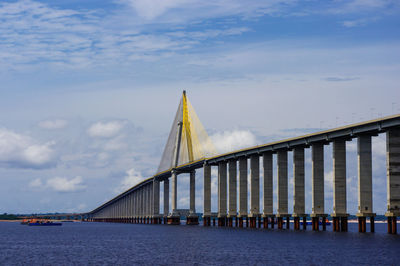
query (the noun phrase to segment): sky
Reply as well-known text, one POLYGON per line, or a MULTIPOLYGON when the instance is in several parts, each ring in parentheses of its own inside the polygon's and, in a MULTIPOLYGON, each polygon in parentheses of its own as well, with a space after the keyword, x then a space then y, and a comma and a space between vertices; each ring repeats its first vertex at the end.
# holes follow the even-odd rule
MULTIPOLYGON (((388 115, 400 113, 400 30, 400 2, 396 0, 266 0, 262 1, 232 0, 201 1, 195 0, 78 0, 0 0, 0 213, 88 212, 156 172, 183 89, 187 90, 188 97, 218 150, 223 152, 388 115)), ((383 134, 373 139, 373 171, 374 211, 383 215, 386 207, 385 139, 383 134)), ((347 143, 348 211, 354 215, 357 210, 357 167, 356 140, 347 143)), ((332 148, 328 144, 325 148, 325 196, 326 212, 332 212, 332 148)), ((182 174, 179 179, 178 208, 188 208, 188 176, 182 174)), ((310 151, 306 150, 306 211, 311 212, 311 188, 310 151)), ((202 211, 202 170, 197 172, 196 202, 197 211, 202 211)), ((293 178, 291 156, 289 152, 289 211, 292 203, 293 178)), ((216 169, 213 168, 213 192, 212 209, 216 212, 216 169)))

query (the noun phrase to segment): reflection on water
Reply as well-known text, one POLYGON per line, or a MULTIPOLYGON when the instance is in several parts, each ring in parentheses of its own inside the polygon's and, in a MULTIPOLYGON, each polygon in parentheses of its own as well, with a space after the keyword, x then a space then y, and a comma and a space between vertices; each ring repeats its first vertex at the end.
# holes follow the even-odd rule
POLYGON ((356 233, 357 224, 349 224, 349 233, 319 232, 269 229, 227 228, 192 226, 142 225, 101 223, 65 223, 60 227, 29 227, 16 223, 0 222, 0 265, 19 265, 23 264, 38 265, 77 265, 140 264, 189 265, 193 264, 212 265, 238 265, 293 264, 320 265, 337 263, 344 264, 398 264, 398 254, 400 250, 400 235, 386 235, 386 224, 376 223, 376 234, 367 233, 363 234, 356 233))

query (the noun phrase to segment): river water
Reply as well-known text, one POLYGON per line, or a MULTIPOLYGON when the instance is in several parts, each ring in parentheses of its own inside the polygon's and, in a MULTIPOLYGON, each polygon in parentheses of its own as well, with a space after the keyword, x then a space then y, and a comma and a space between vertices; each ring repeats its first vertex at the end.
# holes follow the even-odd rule
POLYGON ((338 265, 371 264, 400 265, 400 235, 386 235, 386 224, 376 224, 376 233, 357 234, 357 224, 349 224, 350 233, 333 233, 330 226, 326 232, 321 232, 267 229, 230 228, 191 226, 144 225, 82 222, 66 223, 57 227, 31 227, 11 222, 0 222, 0 265, 162 265, 287 265, 291 264, 310 265, 338 265))

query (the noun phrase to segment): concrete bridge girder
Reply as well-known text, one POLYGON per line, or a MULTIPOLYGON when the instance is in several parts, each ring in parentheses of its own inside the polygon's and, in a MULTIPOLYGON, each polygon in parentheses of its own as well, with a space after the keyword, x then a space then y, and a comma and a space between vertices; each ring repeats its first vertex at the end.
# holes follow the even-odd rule
MULTIPOLYGON (((190 172, 200 167, 204 168, 204 213, 204 217, 212 217, 211 208, 211 165, 218 166, 218 217, 227 221, 224 225, 230 224, 230 218, 259 217, 261 212, 259 200, 260 157, 263 157, 263 204, 262 217, 269 222, 276 217, 288 217, 288 199, 287 186, 288 182, 287 163, 287 151, 293 150, 293 168, 294 184, 293 203, 293 218, 305 217, 304 165, 304 148, 311 148, 312 154, 312 211, 311 216, 317 219, 326 217, 324 202, 324 145, 332 143, 333 147, 333 169, 334 173, 333 184, 333 216, 336 229, 345 224, 347 219, 346 176, 346 141, 357 137, 358 169, 358 201, 359 209, 357 214, 360 218, 361 230, 363 230, 364 217, 374 218, 372 199, 372 160, 371 137, 383 132, 387 133, 387 174, 388 208, 386 216, 391 217, 396 217, 400 215, 400 116, 379 120, 297 138, 277 142, 198 161, 194 165, 176 166, 176 172, 172 171, 168 174, 163 173, 145 181, 109 202, 95 210, 91 214, 101 213, 103 217, 125 218, 134 216, 138 214, 142 216, 155 216, 159 214, 159 182, 164 182, 164 215, 168 215, 169 205, 166 197, 169 193, 169 176, 172 181, 172 210, 177 209, 176 202, 177 189, 176 180, 178 172, 190 172), (273 214, 273 171, 272 160, 275 153, 277 158, 278 184, 278 212, 273 214), (250 185, 250 209, 247 208, 248 201, 247 196, 248 185, 250 185), (247 183, 249 158, 250 160, 250 184, 247 183), (235 206, 237 198, 240 206, 235 206), (111 208, 111 213, 106 211, 111 208)), ((190 211, 195 213, 195 174, 190 179, 190 211)))

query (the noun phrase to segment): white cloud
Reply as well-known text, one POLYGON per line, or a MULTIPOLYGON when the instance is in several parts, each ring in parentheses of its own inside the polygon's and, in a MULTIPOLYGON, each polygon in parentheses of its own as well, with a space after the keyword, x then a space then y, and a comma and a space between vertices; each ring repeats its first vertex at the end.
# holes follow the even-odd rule
POLYGON ((59 192, 72 192, 82 190, 86 188, 87 187, 83 184, 83 180, 82 177, 78 176, 77 177, 70 179, 65 178, 61 177, 55 177, 47 180, 46 184, 46 188, 47 187, 59 192))
POLYGON ((50 166, 53 162, 54 152, 51 147, 55 143, 53 142, 43 143, 45 144, 40 143, 28 136, 22 135, 9 130, 2 128, 4 129, 0 129, 0 164, 6 166, 10 167, 23 168, 41 168, 50 166))
POLYGON ((38 123, 39 127, 47 129, 61 129, 66 127, 68 123, 66 120, 60 119, 57 119, 53 120, 45 120, 38 123))
POLYGON ((123 121, 111 121, 109 122, 98 122, 90 126, 87 131, 88 135, 92 137, 103 137, 107 138, 115 136, 123 129, 127 122, 123 121))
POLYGON ((119 150, 125 147, 126 147, 126 143, 123 136, 118 136, 116 137, 111 139, 104 144, 104 148, 106 151, 110 151, 119 150))
POLYGON ((127 0, 125 2, 134 8, 139 16, 149 20, 153 19, 159 16, 164 13, 168 10, 173 8, 177 8, 181 6, 185 6, 188 4, 193 4, 194 1, 188 0, 153 0, 147 1, 149 0, 127 0))
POLYGON ((281 0, 259 1, 250 1, 232 0, 228 1, 224 0, 209 1, 191 0, 120 0, 121 3, 124 3, 132 7, 137 15, 145 20, 154 22, 157 19, 164 22, 190 21, 220 17, 225 17, 234 15, 244 17, 255 17, 267 14, 278 14, 287 7, 297 2, 296 0, 281 0))
POLYGON ((29 186, 35 188, 39 188, 43 187, 43 184, 40 178, 39 178, 32 180, 29 184, 29 186))
MULTIPOLYGON (((29 69, 29 65, 39 62, 52 65, 53 69, 60 68, 86 68, 92 66, 102 66, 116 63, 120 66, 135 61, 153 61, 157 59, 170 56, 173 52, 187 49, 199 44, 199 39, 214 38, 223 36, 240 34, 249 29, 242 27, 219 30, 214 29, 203 32, 195 32, 181 36, 169 34, 175 30, 168 27, 165 33, 153 33, 143 29, 143 22, 135 22, 131 25, 124 27, 125 21, 136 21, 137 17, 152 19, 178 6, 185 16, 180 15, 176 17, 185 17, 184 21, 196 19, 187 13, 188 9, 195 14, 201 14, 197 11, 192 9, 191 1, 179 0, 157 1, 122 1, 136 9, 139 16, 132 16, 132 11, 115 16, 108 15, 103 12, 63 9, 35 1, 27 0, 8 3, 0 3, 0 15, 2 19, 0 26, 3 40, 0 44, 0 66, 6 70, 11 68, 22 69, 29 69), (121 25, 119 28, 109 25, 121 25)), ((219 3, 219 10, 226 10, 225 6, 231 6, 219 3)), ((159 25, 166 25, 163 20, 159 25)), ((205 9, 211 8, 206 5, 205 9)), ((199 1, 196 5, 200 5, 199 1)))
POLYGON ((232 131, 226 131, 212 135, 211 138, 218 152, 223 153, 243 148, 251 147, 256 145, 256 138, 254 134, 247 130, 236 130, 232 131))
POLYGON ((132 168, 127 171, 126 170, 126 175, 121 182, 119 187, 114 191, 118 193, 119 193, 124 191, 136 185, 145 179, 140 172, 139 172, 133 168, 132 168))

